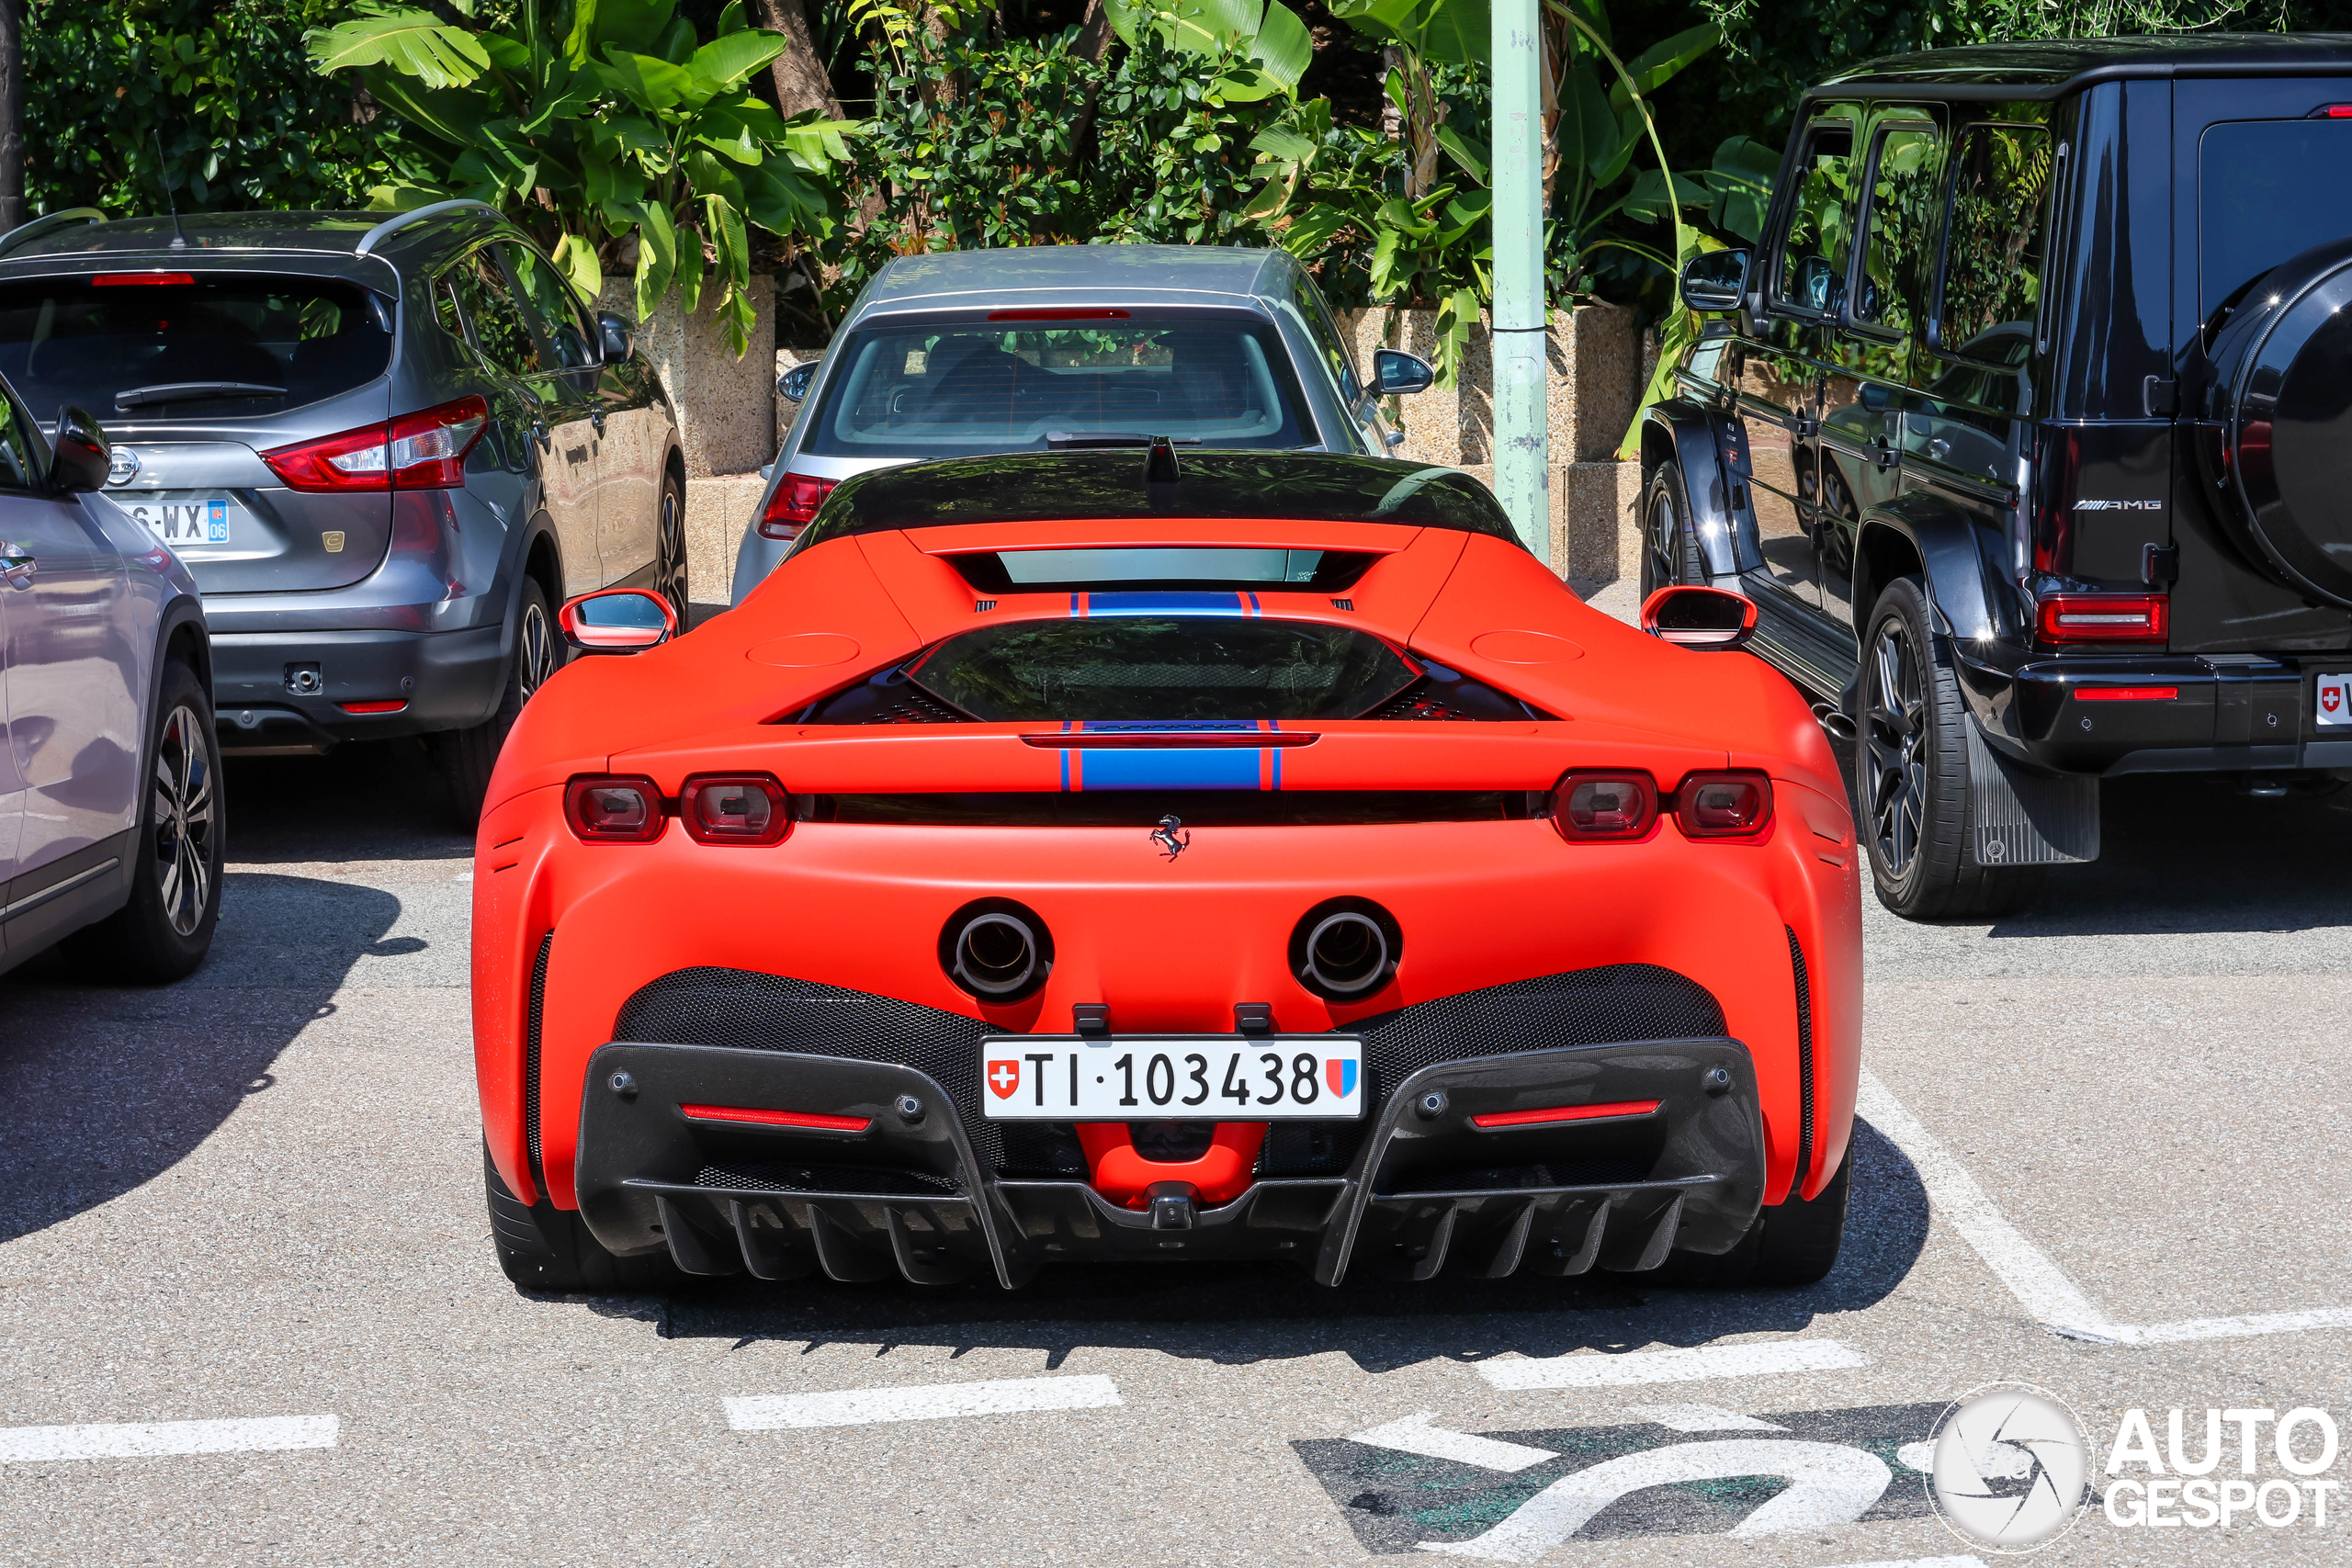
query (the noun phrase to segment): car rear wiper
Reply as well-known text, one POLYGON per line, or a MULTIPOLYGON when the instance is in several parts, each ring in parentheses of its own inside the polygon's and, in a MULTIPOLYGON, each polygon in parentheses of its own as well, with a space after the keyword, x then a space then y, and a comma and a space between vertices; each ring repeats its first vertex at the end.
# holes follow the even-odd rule
POLYGON ((232 381, 201 381, 153 385, 116 393, 113 402, 118 411, 184 401, 216 399, 284 396, 286 388, 232 381))
MULTIPOLYGON (((1149 434, 1111 432, 1078 433, 1049 431, 1044 435, 1048 448, 1054 450, 1069 450, 1147 446, 1159 438, 1149 434)), ((1196 446, 1202 444, 1199 437, 1168 437, 1175 446, 1196 446)))

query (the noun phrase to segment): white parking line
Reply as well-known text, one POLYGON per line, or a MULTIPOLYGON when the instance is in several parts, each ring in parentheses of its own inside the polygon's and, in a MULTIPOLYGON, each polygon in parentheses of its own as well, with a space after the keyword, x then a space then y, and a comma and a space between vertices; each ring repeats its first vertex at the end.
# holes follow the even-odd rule
POLYGON ((1626 1412, 1645 1421, 1683 1433, 1720 1431, 1787 1431, 1786 1427, 1717 1406, 1695 1404, 1630 1405, 1626 1412))
POLYGON ((0 1463, 113 1458, 135 1458, 331 1448, 336 1444, 340 1419, 333 1415, 301 1416, 152 1423, 33 1427, 0 1429, 0 1463))
POLYGON ((2140 1326, 2120 1323, 2098 1307, 2047 1254, 2007 1219, 1957 1160, 1865 1067, 1860 1071, 1855 1109, 1910 1159, 1933 1208, 1975 1250, 1984 1262, 2037 1321, 2062 1336, 2096 1341, 2141 1347, 2352 1326, 2352 1309, 2312 1309, 2269 1314, 2184 1320, 2140 1326))
POLYGON ((806 1394, 738 1397, 723 1400, 729 1427, 741 1431, 820 1427, 1034 1412, 1119 1406, 1123 1402, 1111 1377, 1099 1375, 1076 1375, 857 1390, 806 1394))
POLYGON ((1404 1452, 1451 1461, 1508 1473, 1516 1472, 1558 1456, 1552 1450, 1428 1426, 1435 1412, 1423 1412, 1351 1436, 1351 1441, 1404 1452))
POLYGON ((1973 1555, 1953 1555, 1917 1559, 1875 1561, 1871 1562, 1840 1565, 1840 1568, 1988 1568, 1983 1560, 1973 1555))
POLYGON ((1719 1378, 1855 1368, 1868 1365, 1868 1359, 1836 1340, 1818 1339, 1759 1344, 1724 1345, 1622 1353, 1581 1352, 1544 1359, 1501 1359, 1476 1363, 1477 1371, 1492 1387, 1504 1390, 1574 1389, 1705 1381, 1719 1378))

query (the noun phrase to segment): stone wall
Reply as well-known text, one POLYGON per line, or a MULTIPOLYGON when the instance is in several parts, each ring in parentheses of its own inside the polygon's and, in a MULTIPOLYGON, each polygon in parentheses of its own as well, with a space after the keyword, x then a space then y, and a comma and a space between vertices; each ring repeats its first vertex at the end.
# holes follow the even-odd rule
MULTIPOLYGON (((756 310, 750 352, 738 359, 727 346, 724 323, 708 306, 688 318, 674 293, 635 328, 637 344, 653 364, 675 411, 689 481, 754 471, 774 456, 774 371, 759 345, 774 341, 774 295, 770 279, 763 275, 752 278, 749 295, 756 310)), ((634 286, 618 278, 607 282, 599 307, 635 321, 634 286)))
MULTIPOLYGON (((1547 333, 1547 428, 1552 457, 1547 486, 1551 502, 1550 563, 1561 575, 1587 583, 1604 583, 1638 571, 1638 464, 1617 463, 1613 456, 1633 417, 1657 350, 1647 334, 1637 344, 1630 308, 1596 305, 1553 312, 1547 333)), ((1492 483, 1493 361, 1490 332, 1483 320, 1472 332, 1456 384, 1393 400, 1406 439, 1394 454, 1405 459, 1461 468, 1492 483)), ((1434 359, 1436 312, 1376 307, 1345 314, 1341 320, 1361 367, 1369 374, 1374 349, 1391 346, 1434 359)))

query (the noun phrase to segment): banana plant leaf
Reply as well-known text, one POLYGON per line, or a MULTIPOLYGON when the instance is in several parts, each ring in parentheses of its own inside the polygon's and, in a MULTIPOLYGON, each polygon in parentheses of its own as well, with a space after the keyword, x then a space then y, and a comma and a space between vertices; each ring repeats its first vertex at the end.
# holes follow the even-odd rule
POLYGON ((360 0, 357 17, 331 28, 311 32, 304 41, 314 70, 322 73, 340 69, 383 65, 436 89, 462 86, 474 82, 492 63, 489 53, 469 31, 446 24, 428 11, 360 0))

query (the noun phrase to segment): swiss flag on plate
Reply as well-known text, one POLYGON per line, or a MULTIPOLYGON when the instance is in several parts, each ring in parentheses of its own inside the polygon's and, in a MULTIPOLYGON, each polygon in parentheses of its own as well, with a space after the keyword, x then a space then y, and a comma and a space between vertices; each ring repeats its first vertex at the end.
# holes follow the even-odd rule
POLYGON ((1000 1059, 988 1062, 984 1076, 989 1089, 999 1099, 1008 1099, 1018 1089, 1021 1073, 1021 1065, 1017 1059, 1000 1059))
POLYGON ((2319 727, 2352 727, 2352 672, 2335 672, 2319 674, 2316 684, 2316 722, 2319 727))

